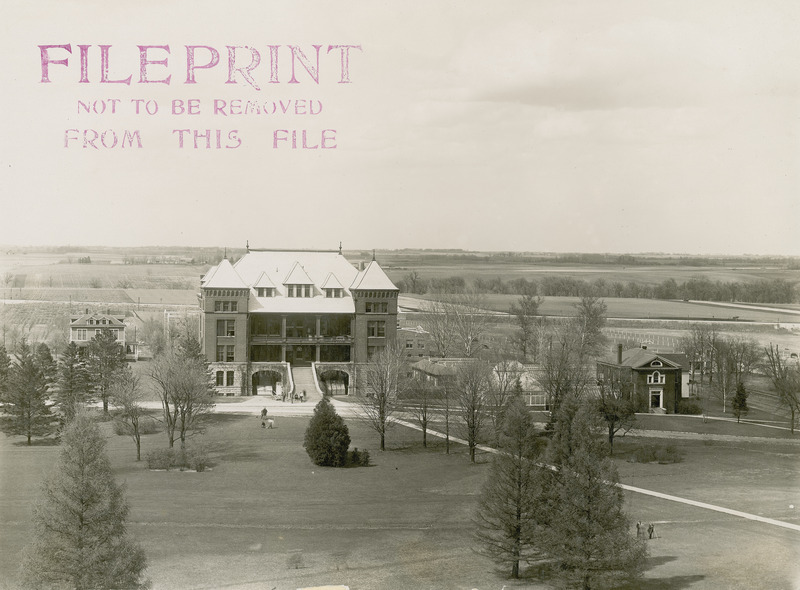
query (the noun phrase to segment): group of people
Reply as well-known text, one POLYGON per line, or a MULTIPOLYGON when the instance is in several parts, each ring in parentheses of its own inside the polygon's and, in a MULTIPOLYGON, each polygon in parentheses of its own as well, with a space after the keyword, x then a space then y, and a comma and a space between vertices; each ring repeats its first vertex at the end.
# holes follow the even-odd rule
POLYGON ((637 530, 637 538, 645 538, 645 530, 646 530, 648 540, 658 536, 655 533, 654 523, 649 523, 646 528, 642 522, 638 521, 636 524, 637 530))

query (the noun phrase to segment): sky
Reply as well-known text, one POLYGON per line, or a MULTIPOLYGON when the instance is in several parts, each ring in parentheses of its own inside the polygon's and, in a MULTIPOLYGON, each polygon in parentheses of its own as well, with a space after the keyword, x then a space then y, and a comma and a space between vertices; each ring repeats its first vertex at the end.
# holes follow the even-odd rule
POLYGON ((112 246, 177 245, 276 248, 449 248, 551 252, 638 252, 800 255, 800 121, 800 5, 794 1, 675 0, 538 1, 273 1, 143 0, 123 4, 91 0, 13 1, 0 7, 2 63, 0 70, 0 244, 112 246), (277 112, 223 115, 214 106, 253 102, 277 112), (207 69, 212 50, 195 48, 195 84, 187 84, 187 46, 214 47, 220 63, 207 69), (316 78, 296 58, 293 84, 291 45, 315 66, 315 45, 321 46, 316 78), (101 45, 109 46, 106 80, 131 79, 131 83, 101 82, 101 45), (42 82, 41 45, 69 45, 48 50, 48 82, 42 82), (341 46, 349 44, 349 82, 343 80, 341 46), (146 50, 145 83, 140 81, 140 46, 169 46, 146 50), (253 48, 261 60, 249 74, 258 91, 245 79, 253 48), (88 46, 83 83, 79 45, 88 46), (192 98, 197 114, 177 112, 192 98), (234 48, 234 72, 229 76, 229 46, 234 48), (297 149, 291 149, 291 130, 297 130, 297 149), (127 131, 134 144, 120 147, 127 131))

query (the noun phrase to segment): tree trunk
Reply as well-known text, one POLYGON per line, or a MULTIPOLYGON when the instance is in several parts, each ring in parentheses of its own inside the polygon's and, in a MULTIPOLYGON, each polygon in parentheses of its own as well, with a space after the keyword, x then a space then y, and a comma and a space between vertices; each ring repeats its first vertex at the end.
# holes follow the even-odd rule
POLYGON ((383 451, 385 450, 385 433, 382 431, 380 434, 380 450, 383 451))
POLYGON ((427 448, 427 428, 424 424, 422 428, 423 436, 423 447, 426 448, 427 448))

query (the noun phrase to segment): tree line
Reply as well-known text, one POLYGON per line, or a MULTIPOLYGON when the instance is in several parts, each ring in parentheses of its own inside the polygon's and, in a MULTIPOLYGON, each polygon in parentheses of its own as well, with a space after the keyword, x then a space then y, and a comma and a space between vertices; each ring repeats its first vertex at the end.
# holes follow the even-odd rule
POLYGON ((545 276, 540 279, 518 278, 504 281, 501 277, 482 278, 478 277, 468 280, 461 276, 424 278, 416 271, 411 271, 396 282, 401 291, 414 294, 438 293, 459 294, 474 291, 489 294, 556 296, 616 298, 665 299, 683 299, 728 302, 771 303, 793 303, 797 301, 797 292, 795 283, 782 279, 762 279, 754 281, 713 281, 704 277, 693 277, 681 283, 671 278, 656 284, 646 284, 634 281, 622 282, 599 278, 592 281, 566 276, 545 276))

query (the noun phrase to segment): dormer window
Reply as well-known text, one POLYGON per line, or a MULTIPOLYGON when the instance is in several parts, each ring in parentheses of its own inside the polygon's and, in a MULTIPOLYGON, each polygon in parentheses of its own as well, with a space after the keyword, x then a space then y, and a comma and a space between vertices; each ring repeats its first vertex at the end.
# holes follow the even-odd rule
POLYGON ((326 298, 339 298, 343 297, 343 289, 337 288, 325 288, 325 294, 326 298))
POLYGON ((293 285, 289 284, 291 285, 287 285, 287 297, 308 298, 312 297, 312 286, 308 284, 299 284, 293 285))
POLYGON ((275 297, 275 289, 268 287, 258 287, 256 289, 258 297, 275 297))
POLYGON ((653 367, 662 367, 663 365, 663 363, 662 362, 658 360, 653 360, 655 361, 652 361, 650 366, 653 367))

